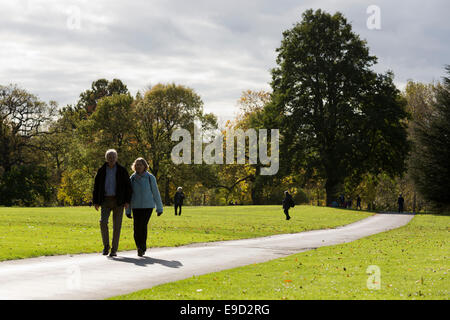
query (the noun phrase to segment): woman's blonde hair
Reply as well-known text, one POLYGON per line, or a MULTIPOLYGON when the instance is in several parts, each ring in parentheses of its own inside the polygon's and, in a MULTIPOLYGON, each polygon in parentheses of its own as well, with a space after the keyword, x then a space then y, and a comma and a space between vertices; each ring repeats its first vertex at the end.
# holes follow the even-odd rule
POLYGON ((135 166, 137 162, 139 162, 143 164, 144 166, 144 170, 145 172, 148 168, 149 167, 148 164, 145 159, 140 157, 141 158, 137 158, 132 165, 131 168, 135 173, 136 171, 135 166))

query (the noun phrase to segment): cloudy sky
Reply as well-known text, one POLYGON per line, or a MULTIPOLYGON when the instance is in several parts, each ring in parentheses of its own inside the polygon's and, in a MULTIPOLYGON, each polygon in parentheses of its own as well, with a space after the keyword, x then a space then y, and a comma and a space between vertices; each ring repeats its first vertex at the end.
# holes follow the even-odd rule
POLYGON ((275 67, 275 49, 279 47, 283 31, 300 21, 302 12, 309 8, 321 8, 331 13, 341 11, 352 24, 355 32, 368 41, 371 52, 379 58, 376 72, 394 71, 396 85, 402 89, 408 79, 425 82, 440 80, 445 64, 450 64, 450 0, 411 1, 359 0, 238 0, 140 0, 126 1, 98 0, 94 1, 82 0, 0 0, 0 85, 15 83, 35 94, 45 101, 56 100, 60 106, 76 103, 81 92, 89 88, 93 80, 119 78, 127 85, 132 94, 150 85, 173 82, 193 88, 204 99, 205 111, 217 114, 221 122, 234 117, 237 111, 236 102, 244 90, 270 90, 270 69, 275 67), (380 29, 368 29, 367 22, 374 12, 366 13, 370 5, 376 5, 380 10, 380 29))

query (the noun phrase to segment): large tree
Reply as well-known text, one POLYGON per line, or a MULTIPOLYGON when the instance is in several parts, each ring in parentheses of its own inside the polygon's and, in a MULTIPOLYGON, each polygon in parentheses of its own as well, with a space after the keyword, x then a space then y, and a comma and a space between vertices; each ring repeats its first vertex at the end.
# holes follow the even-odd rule
POLYGON ((170 183, 175 180, 179 171, 185 169, 185 165, 174 165, 171 160, 171 154, 172 148, 178 143, 171 140, 172 133, 177 129, 185 129, 190 131, 193 137, 194 121, 201 121, 203 130, 210 129, 217 127, 217 120, 214 114, 205 114, 203 110, 203 103, 200 96, 191 89, 181 85, 171 84, 157 84, 145 92, 144 96, 137 94, 135 106, 136 117, 135 126, 136 124, 135 137, 137 142, 136 149, 142 157, 148 160, 151 172, 160 180, 158 182, 164 186, 161 191, 165 204, 170 203, 170 183))
POLYGON ((48 173, 42 162, 42 154, 36 144, 38 139, 47 134, 46 126, 56 112, 56 103, 52 101, 48 104, 42 101, 38 97, 15 85, 0 86, 0 204, 10 205, 14 204, 23 205, 42 204, 50 199, 51 189, 48 182, 48 173))
POLYGON ((426 199, 432 202, 441 209, 450 206, 450 143, 450 65, 446 67, 447 75, 443 80, 443 84, 436 87, 436 95, 431 112, 427 112, 427 117, 418 117, 414 124, 414 133, 417 139, 413 149, 411 164, 412 175, 415 183, 418 189, 426 199))
POLYGON ((26 156, 32 146, 32 140, 37 137, 46 133, 45 126, 57 112, 56 102, 52 101, 48 104, 40 100, 38 97, 15 85, 0 86, 0 152, 0 165, 6 173, 15 165, 29 164, 31 160, 26 156))
POLYGON ((365 41, 361 40, 341 13, 332 15, 322 11, 307 10, 303 15, 303 20, 291 29, 284 32, 281 46, 278 50, 277 67, 272 70, 273 103, 266 108, 266 112, 271 112, 278 121, 283 137, 281 141, 280 160, 293 165, 292 169, 306 168, 310 172, 316 172, 324 179, 328 205, 343 191, 344 179, 351 177, 357 183, 364 173, 385 171, 392 175, 400 174, 404 169, 404 159, 408 150, 405 125, 402 121, 407 115, 404 109, 405 103, 393 82, 393 74, 389 72, 385 74, 376 74, 371 68, 378 59, 370 54, 365 41))
POLYGON ((111 96, 114 94, 125 94, 129 93, 126 85, 119 79, 113 79, 111 82, 106 79, 98 79, 91 84, 91 88, 85 91, 80 94, 80 98, 77 104, 77 107, 83 108, 88 114, 92 114, 96 109, 98 101, 102 98, 107 96, 111 96))

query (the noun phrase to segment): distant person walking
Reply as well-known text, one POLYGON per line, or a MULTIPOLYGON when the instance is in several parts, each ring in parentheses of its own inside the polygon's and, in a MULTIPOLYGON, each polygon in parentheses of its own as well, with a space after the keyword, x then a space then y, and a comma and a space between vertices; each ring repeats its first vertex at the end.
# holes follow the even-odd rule
POLYGON ((340 207, 343 208, 345 208, 345 198, 343 194, 341 194, 339 198, 340 203, 340 207))
POLYGON ((361 198, 359 194, 357 197, 357 200, 356 209, 362 210, 361 203, 361 198))
POLYGON ((404 211, 404 197, 403 199, 402 194, 400 194, 397 203, 398 201, 398 212, 401 213, 404 211))
POLYGON ((153 210, 156 206, 157 217, 163 213, 163 206, 160 195, 155 176, 147 172, 148 164, 144 158, 137 158, 132 165, 132 169, 134 172, 129 179, 131 182, 132 190, 131 204, 126 213, 128 217, 133 218, 134 238, 138 256, 142 256, 145 254, 147 247, 147 236, 148 224, 153 210), (131 215, 131 209, 133 214, 131 215))
POLYGON ((286 215, 286 220, 290 220, 291 218, 289 215, 289 210, 290 208, 296 206, 292 197, 287 190, 283 193, 285 194, 283 201, 282 199, 282 203, 285 215, 286 215))
POLYGON ((127 170, 117 162, 118 156, 115 149, 108 149, 105 155, 106 162, 99 168, 95 177, 93 195, 92 200, 96 210, 101 206, 101 210, 100 229, 104 248, 103 255, 108 255, 111 248, 110 257, 118 256, 116 255, 118 248, 124 208, 128 208, 131 200, 132 191, 127 170), (112 246, 109 245, 109 235, 108 222, 111 211, 113 212, 113 233, 112 246))
POLYGON ((176 216, 178 211, 178 215, 181 215, 181 213, 184 197, 185 199, 185 196, 182 190, 182 187, 178 187, 176 192, 174 196, 174 202, 175 214, 176 216), (179 207, 179 211, 177 210, 179 207))

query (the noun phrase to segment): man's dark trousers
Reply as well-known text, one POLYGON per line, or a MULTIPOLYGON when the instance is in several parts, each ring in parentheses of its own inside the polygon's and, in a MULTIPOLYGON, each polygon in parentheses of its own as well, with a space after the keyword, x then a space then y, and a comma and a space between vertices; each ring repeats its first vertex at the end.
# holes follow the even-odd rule
POLYGON ((108 225, 109 217, 112 210, 113 212, 113 236, 112 241, 111 252, 117 252, 118 248, 122 222, 124 206, 118 206, 117 203, 116 197, 105 196, 105 198, 101 206, 101 213, 100 226, 103 244, 105 248, 110 249, 109 240, 109 232, 108 225))
POLYGON ((284 212, 286 216, 286 219, 289 220, 290 219, 289 212, 289 208, 284 208, 284 212))
POLYGON ((180 214, 181 216, 181 213, 182 205, 180 204, 175 204, 175 215, 177 215, 177 211, 179 216, 180 214), (178 212, 177 208, 179 208, 179 212, 178 212))

